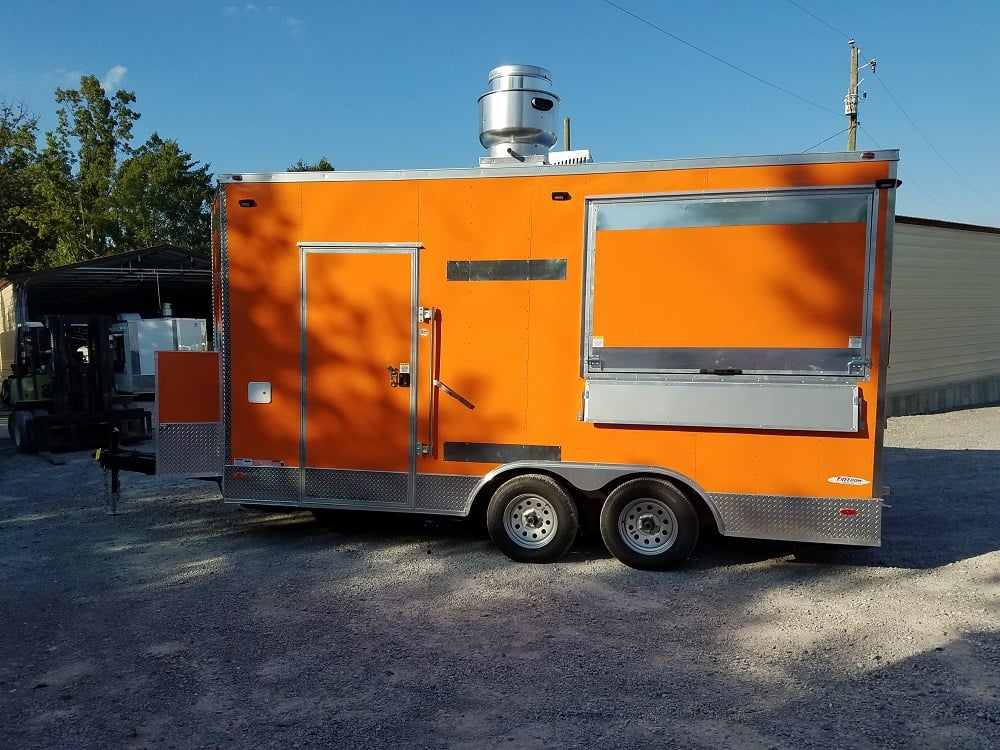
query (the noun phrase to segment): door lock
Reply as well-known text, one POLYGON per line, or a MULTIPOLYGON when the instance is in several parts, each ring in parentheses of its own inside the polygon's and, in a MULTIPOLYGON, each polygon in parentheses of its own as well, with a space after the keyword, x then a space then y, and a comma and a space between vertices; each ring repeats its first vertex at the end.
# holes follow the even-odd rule
POLYGON ((386 368, 390 376, 390 387, 394 388, 399 387, 410 388, 410 367, 409 363, 401 363, 398 369, 390 365, 386 368))

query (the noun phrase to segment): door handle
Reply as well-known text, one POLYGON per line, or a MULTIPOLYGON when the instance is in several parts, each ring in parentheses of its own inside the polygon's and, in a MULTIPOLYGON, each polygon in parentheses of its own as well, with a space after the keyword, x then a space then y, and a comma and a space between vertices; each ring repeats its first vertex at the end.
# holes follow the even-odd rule
POLYGON ((428 410, 427 443, 418 443, 418 451, 420 455, 433 457, 436 446, 437 396, 435 391, 437 382, 439 332, 438 329, 440 317, 437 308, 420 306, 419 311, 419 321, 428 326, 430 341, 428 376, 428 410))
POLYGON ((399 370, 391 365, 386 368, 389 373, 390 377, 390 387, 394 388, 398 387, 399 383, 399 370))

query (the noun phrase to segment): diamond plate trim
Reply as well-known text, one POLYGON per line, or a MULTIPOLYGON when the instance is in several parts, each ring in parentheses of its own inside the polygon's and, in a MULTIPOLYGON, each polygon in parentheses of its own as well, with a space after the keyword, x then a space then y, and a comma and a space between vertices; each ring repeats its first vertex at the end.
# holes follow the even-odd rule
POLYGON ((480 481, 480 477, 453 475, 417 475, 417 506, 411 509, 407 502, 408 477, 406 473, 323 469, 306 469, 306 497, 301 499, 298 488, 299 472, 298 468, 225 466, 223 497, 228 501, 277 501, 306 506, 328 505, 359 508, 392 506, 395 510, 466 516, 471 508, 471 494, 480 481))
POLYGON ((242 500, 292 502, 296 504, 299 500, 299 470, 295 468, 280 467, 226 466, 224 470, 223 483, 223 500, 238 502, 242 500))
POLYGON ((715 504, 722 522, 721 534, 728 536, 810 542, 834 543, 874 546, 880 545, 881 511, 881 498, 850 499, 734 494, 711 494, 711 499, 715 504))
POLYGON ((348 504, 362 506, 391 504, 405 509, 408 505, 408 475, 404 472, 385 472, 329 469, 306 469, 305 492, 307 501, 318 500, 326 500, 337 501, 338 505, 348 504))
POLYGON ((222 470, 219 423, 214 422, 208 423, 162 423, 158 425, 156 439, 156 475, 186 475, 191 476, 220 475, 222 470))
POLYGON ((416 510, 446 514, 467 515, 471 508, 472 499, 471 494, 482 479, 476 476, 442 475, 423 474, 417 476, 416 491, 416 510))

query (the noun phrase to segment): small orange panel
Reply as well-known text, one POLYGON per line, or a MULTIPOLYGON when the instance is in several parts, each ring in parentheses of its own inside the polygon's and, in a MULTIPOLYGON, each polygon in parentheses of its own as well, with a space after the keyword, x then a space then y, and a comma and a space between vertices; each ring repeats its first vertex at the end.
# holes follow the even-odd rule
POLYGON ((156 361, 156 397, 159 423, 205 423, 218 422, 220 418, 220 365, 218 352, 157 351, 155 355, 156 361))

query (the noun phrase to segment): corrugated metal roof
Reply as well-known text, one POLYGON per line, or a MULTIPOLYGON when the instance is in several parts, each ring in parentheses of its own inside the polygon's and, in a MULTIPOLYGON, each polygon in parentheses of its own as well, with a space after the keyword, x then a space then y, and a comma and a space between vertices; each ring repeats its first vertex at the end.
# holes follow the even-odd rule
POLYGON ((1000 234, 1000 228, 981 225, 977 225, 913 217, 901 216, 896 216, 895 220, 897 224, 903 224, 951 229, 996 234, 1000 234))
POLYGON ((211 262, 209 257, 171 245, 160 245, 46 270, 8 276, 7 283, 14 286, 18 296, 27 306, 27 319, 53 313, 95 313, 138 312, 144 315, 157 314, 161 304, 167 302, 185 307, 185 315, 208 317, 210 312, 211 262))

